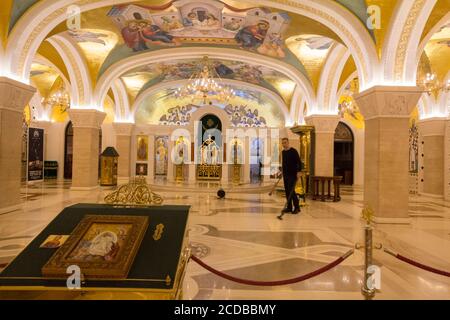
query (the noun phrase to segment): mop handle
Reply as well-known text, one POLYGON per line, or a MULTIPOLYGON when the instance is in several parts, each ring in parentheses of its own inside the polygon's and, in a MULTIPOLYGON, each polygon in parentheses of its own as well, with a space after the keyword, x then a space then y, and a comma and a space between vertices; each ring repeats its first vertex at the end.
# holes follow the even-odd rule
POLYGON ((278 185, 282 178, 282 176, 280 172, 278 180, 276 182, 269 193, 269 195, 272 195, 278 185))

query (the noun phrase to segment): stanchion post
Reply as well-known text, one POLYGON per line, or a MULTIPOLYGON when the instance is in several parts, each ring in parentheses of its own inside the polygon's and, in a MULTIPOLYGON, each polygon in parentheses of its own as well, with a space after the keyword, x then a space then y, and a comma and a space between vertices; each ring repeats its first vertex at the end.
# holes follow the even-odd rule
POLYGON ((368 207, 363 210, 362 215, 366 222, 365 231, 364 229, 365 243, 364 247, 365 255, 365 259, 364 278, 363 285, 361 290, 363 295, 366 300, 372 300, 375 296, 375 289, 372 284, 371 281, 372 274, 368 272, 370 267, 371 268, 373 264, 373 230, 371 224, 370 225, 372 218, 373 214, 373 210, 368 207))

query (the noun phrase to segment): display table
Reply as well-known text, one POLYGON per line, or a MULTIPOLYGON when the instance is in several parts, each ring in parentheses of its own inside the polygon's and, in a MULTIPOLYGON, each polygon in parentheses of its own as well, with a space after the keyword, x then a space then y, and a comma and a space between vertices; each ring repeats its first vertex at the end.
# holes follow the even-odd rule
POLYGON ((180 298, 183 278, 189 254, 186 228, 190 206, 162 206, 131 208, 124 208, 95 204, 79 204, 64 209, 0 274, 0 299, 176 299, 180 298), (82 283, 81 290, 69 290, 66 286, 66 280, 43 278, 41 274, 41 269, 51 257, 57 249, 51 249, 39 248, 49 235, 69 235, 86 215, 116 215, 149 216, 149 225, 135 258, 127 278, 116 280, 87 280, 82 283), (154 240, 156 225, 164 224, 164 230, 160 239, 154 240))

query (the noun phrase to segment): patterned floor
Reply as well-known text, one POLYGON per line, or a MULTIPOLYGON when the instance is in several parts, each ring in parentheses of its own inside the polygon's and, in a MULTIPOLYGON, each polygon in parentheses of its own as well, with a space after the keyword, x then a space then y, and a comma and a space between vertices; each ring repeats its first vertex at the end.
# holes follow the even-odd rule
MULTIPOLYGON (((214 188, 204 188, 201 193, 179 188, 169 192, 166 183, 159 192, 164 198, 166 204, 188 204, 192 206, 189 226, 190 244, 195 255, 214 267, 233 276, 255 280, 279 280, 295 277, 317 269, 331 262, 359 243, 363 242, 363 223, 360 218, 362 206, 362 189, 346 187, 342 192, 342 201, 338 203, 307 202, 300 215, 286 215, 283 221, 276 219, 285 202, 280 195, 269 196, 265 193, 255 194, 254 188, 228 193, 225 199, 217 199, 214 188)), ((189 264, 184 284, 184 299, 363 299, 360 291, 363 275, 363 250, 357 250, 354 255, 337 267, 319 276, 298 284, 279 287, 259 287, 236 284, 213 275, 193 262, 189 264)), ((434 199, 417 196, 410 198, 410 215, 413 221, 411 225, 377 225, 374 233, 374 241, 421 262, 445 270, 450 269, 450 204, 434 199)), ((0 267, 11 260, 66 206, 82 202, 99 203, 111 189, 101 189, 95 192, 70 192, 70 182, 59 183, 51 182, 22 188, 23 210, 0 215, 0 267)), ((382 288, 377 294, 376 299, 450 299, 450 279, 415 268, 397 260, 380 250, 375 250, 374 255, 375 263, 382 269, 382 288)))

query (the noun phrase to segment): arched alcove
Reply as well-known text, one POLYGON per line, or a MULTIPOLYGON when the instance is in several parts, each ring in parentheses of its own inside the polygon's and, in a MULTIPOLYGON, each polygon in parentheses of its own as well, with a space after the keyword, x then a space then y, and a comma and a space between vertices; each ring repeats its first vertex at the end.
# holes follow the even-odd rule
POLYGON ((342 122, 340 122, 337 127, 335 132, 334 145, 334 176, 343 176, 343 184, 348 185, 353 185, 354 181, 354 136, 352 131, 349 126, 342 122))

